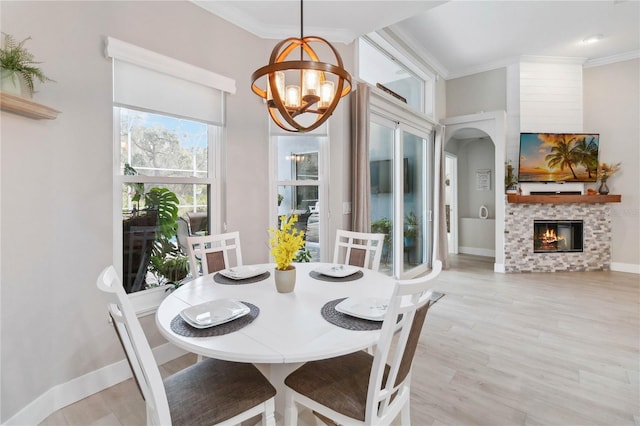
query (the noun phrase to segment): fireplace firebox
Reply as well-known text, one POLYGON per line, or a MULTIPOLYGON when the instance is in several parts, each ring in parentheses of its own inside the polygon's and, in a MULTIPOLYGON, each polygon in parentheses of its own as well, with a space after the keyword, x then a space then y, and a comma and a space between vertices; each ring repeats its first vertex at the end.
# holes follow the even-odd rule
POLYGON ((534 253, 565 252, 583 252, 583 220, 534 220, 533 239, 534 249, 534 253))

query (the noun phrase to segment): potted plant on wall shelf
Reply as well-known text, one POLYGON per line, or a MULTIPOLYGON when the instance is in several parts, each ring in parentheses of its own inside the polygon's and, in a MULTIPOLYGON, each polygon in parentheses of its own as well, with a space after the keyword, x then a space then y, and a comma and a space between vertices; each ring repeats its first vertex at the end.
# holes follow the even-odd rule
POLYGON ((505 164, 505 187, 506 193, 517 193, 517 187, 518 181, 514 168, 511 164, 511 162, 509 159, 505 164))
POLYGON ((35 66, 41 62, 36 62, 33 55, 24 46, 27 41, 32 38, 28 37, 20 42, 17 42, 14 37, 3 32, 2 35, 2 47, 0 47, 0 88, 2 92, 18 96, 31 98, 34 91, 34 80, 38 80, 42 83, 55 81, 47 77, 40 68, 35 66))

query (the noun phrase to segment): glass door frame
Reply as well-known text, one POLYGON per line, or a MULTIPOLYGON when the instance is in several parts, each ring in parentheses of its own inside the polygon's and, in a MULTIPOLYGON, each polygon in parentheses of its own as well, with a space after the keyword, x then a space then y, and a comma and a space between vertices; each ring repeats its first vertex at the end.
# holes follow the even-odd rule
POLYGON ((330 156, 329 147, 329 138, 326 132, 318 131, 312 132, 305 134, 293 133, 282 133, 277 131, 270 134, 269 153, 270 174, 269 197, 269 227, 276 227, 278 223, 278 204, 277 200, 278 190, 280 186, 318 186, 319 220, 319 227, 318 234, 320 250, 320 262, 330 262, 329 256, 330 248, 327 233, 329 225, 329 193, 328 182, 330 166, 329 161, 330 156), (305 136, 319 138, 318 163, 318 180, 279 180, 278 173, 278 141, 280 137, 300 138, 305 136))
POLYGON ((401 219, 402 226, 395 226, 393 231, 394 248, 394 275, 402 279, 412 278, 428 271, 431 266, 433 247, 433 214, 434 148, 434 142, 431 134, 401 122, 396 128, 394 146, 394 156, 398 163, 394 165, 394 216, 401 219), (404 172, 403 168, 404 154, 404 133, 408 133, 423 139, 423 145, 422 160, 425 167, 420 176, 423 190, 422 197, 423 203, 420 215, 422 226, 419 230, 425 252, 419 264, 415 267, 408 270, 404 270, 404 220, 405 216, 404 205, 404 172))
MULTIPOLYGON (((428 167, 422 178, 427 180, 425 199, 429 203, 425 213, 425 235, 424 246, 428 251, 425 258, 425 263, 404 273, 400 273, 399 262, 403 261, 404 252, 403 245, 404 211, 402 204, 402 197, 404 193, 402 187, 402 168, 394 167, 394 184, 399 186, 393 190, 398 200, 394 200, 393 213, 395 218, 402 218, 399 222, 402 226, 394 224, 392 232, 393 256, 394 269, 393 274, 397 279, 409 279, 429 270, 432 264, 435 247, 434 211, 436 207, 434 198, 436 193, 434 185, 437 180, 435 173, 435 138, 434 133, 437 123, 431 118, 424 114, 397 101, 390 99, 388 95, 375 88, 371 88, 370 97, 370 120, 379 124, 395 123, 394 140, 401 141, 402 131, 408 131, 427 140, 425 163, 428 167), (425 239, 428 233, 430 239, 425 239)), ((403 153, 399 143, 394 143, 394 158, 402 158, 403 153)))

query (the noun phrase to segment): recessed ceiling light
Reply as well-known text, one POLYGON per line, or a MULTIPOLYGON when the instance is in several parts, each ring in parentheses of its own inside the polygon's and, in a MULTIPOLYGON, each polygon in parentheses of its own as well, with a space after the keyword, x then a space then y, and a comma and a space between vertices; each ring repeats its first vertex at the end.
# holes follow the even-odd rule
POLYGON ((605 37, 601 34, 596 34, 583 39, 583 43, 586 44, 592 44, 597 42, 603 39, 605 37))

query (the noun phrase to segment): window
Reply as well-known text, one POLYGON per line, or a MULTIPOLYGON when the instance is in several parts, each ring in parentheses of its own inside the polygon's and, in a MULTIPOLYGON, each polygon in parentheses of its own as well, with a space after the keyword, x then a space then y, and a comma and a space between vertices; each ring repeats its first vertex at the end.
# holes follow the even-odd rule
POLYGON ((188 235, 204 235, 220 228, 218 214, 209 214, 218 210, 211 202, 216 180, 215 157, 209 154, 220 144, 220 127, 161 114, 120 107, 115 107, 114 113, 119 129, 118 144, 120 148, 119 159, 121 202, 123 284, 127 292, 131 293, 167 283, 175 283, 185 278, 188 272, 185 240, 188 235))
POLYGON ((373 33, 360 38, 358 42, 358 77, 373 86, 377 86, 387 93, 391 93, 395 98, 400 99, 408 105, 430 117, 434 117, 434 87, 435 76, 429 72, 419 68, 377 34, 373 33))
MULTIPOLYGON (((107 55, 113 59, 114 113, 114 264, 122 273, 123 286, 128 293, 136 294, 150 288, 180 282, 189 273, 185 242, 187 236, 219 232, 224 229, 221 214, 221 152, 223 139, 225 93, 235 93, 235 81, 112 38, 107 38, 107 55)), ((152 310, 156 307, 144 301, 139 303, 152 310)))
POLYGON ((326 137, 309 135, 297 136, 276 136, 277 165, 277 178, 276 183, 278 204, 277 208, 278 224, 282 215, 287 216, 293 214, 298 215, 297 229, 305 231, 306 249, 310 251, 312 261, 321 261, 321 238, 323 194, 324 189, 322 176, 323 158, 323 147, 326 143, 326 137))

